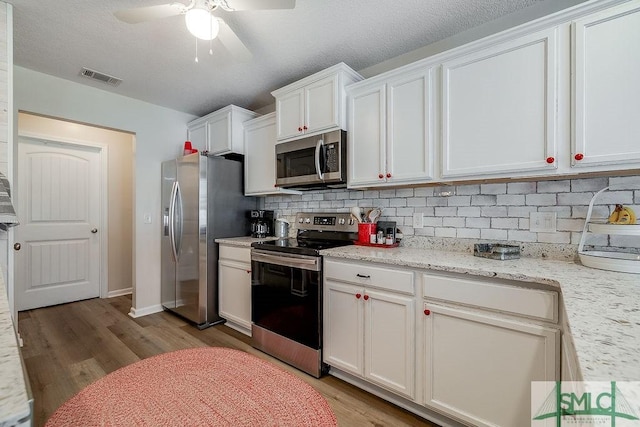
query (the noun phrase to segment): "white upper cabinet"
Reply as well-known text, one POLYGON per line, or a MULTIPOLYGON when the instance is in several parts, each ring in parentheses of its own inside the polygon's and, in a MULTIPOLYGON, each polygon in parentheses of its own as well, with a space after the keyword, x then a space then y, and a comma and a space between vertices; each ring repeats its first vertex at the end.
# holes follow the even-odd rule
POLYGON ((308 134, 310 135, 330 130, 346 128, 346 116, 344 87, 363 78, 342 62, 334 66, 272 92, 272 94, 276 99, 276 125, 278 142, 308 134))
POLYGON ((443 178, 495 175, 499 176, 515 172, 530 173, 543 171, 556 172, 556 131, 558 119, 556 104, 558 95, 557 60, 557 31, 556 27, 486 47, 445 62, 442 66, 442 174, 443 178))
POLYGON ((573 114, 572 167, 605 165, 598 170, 626 168, 635 162, 635 167, 640 167, 640 2, 634 1, 587 16, 572 23, 572 64, 574 77, 572 94, 573 114))
POLYGON ((263 195, 283 193, 298 194, 301 192, 284 189, 275 186, 276 180, 275 146, 276 144, 276 132, 275 113, 271 113, 266 115, 253 119, 244 123, 244 128, 245 154, 244 161, 245 195, 263 195))
POLYGON ((230 105, 193 121, 188 124, 188 134, 194 148, 202 150, 207 150, 212 154, 216 155, 237 154, 244 154, 244 132, 243 123, 248 120, 259 116, 255 113, 233 105, 230 105), (204 135, 204 147, 201 141, 204 135), (197 143, 193 140, 196 139, 197 143))
POLYGON ((425 67, 411 67, 411 70, 402 69, 390 74, 383 78, 352 85, 348 90, 349 128, 348 161, 348 186, 352 188, 427 182, 433 179, 433 149, 435 137, 433 82, 434 69, 425 67))

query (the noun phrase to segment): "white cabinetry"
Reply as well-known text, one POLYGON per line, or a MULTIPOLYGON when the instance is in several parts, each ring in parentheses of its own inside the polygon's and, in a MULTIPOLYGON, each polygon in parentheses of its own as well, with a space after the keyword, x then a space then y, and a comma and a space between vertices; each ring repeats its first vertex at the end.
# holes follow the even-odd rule
POLYGON ((250 247, 242 247, 233 245, 219 244, 219 251, 218 272, 219 310, 220 316, 227 320, 226 325, 247 335, 251 336, 251 278, 250 247))
POLYGON ((557 28, 554 27, 540 32, 486 47, 444 62, 442 66, 442 174, 443 178, 458 177, 478 177, 517 172, 556 172, 556 131, 558 120, 556 105, 558 95, 557 28))
POLYGON ((346 128, 346 116, 344 86, 362 79, 362 77, 342 62, 334 66, 272 92, 272 94, 276 99, 276 129, 278 141, 282 141, 306 134, 310 135, 325 131, 346 128))
POLYGON ((421 66, 395 71, 379 78, 353 85, 348 88, 349 123, 348 136, 348 187, 353 188, 365 186, 387 185, 428 182, 433 178, 433 149, 435 138, 435 127, 433 112, 435 99, 433 95, 433 68, 421 66))
POLYGON ((640 3, 633 1, 577 20, 572 23, 572 64, 574 77, 572 94, 573 114, 572 166, 577 167, 600 165, 608 165, 598 169, 628 168, 631 162, 640 167, 640 61, 640 3))
POLYGON ((560 331, 556 324, 558 317, 557 292, 491 283, 483 280, 470 280, 426 274, 423 277, 423 292, 425 300, 423 308, 424 352, 424 405, 475 426, 514 426, 529 425, 531 421, 531 381, 555 381, 559 379, 560 331))
POLYGON ((329 365, 365 379, 392 392, 411 399, 415 398, 415 305, 413 272, 374 267, 364 264, 346 263, 325 259, 324 306, 324 337, 323 360, 329 365))
POLYGON ((276 142, 275 127, 275 113, 272 113, 250 120, 244 123, 245 156, 244 161, 245 195, 252 195, 253 196, 283 193, 298 194, 301 192, 284 189, 275 186, 276 178, 275 148, 276 142))
POLYGON ((230 105, 193 121, 188 124, 188 136, 192 143, 193 147, 202 150, 207 150, 212 154, 216 155, 237 154, 244 154, 244 134, 243 123, 248 120, 258 116, 258 114, 233 105, 230 105))

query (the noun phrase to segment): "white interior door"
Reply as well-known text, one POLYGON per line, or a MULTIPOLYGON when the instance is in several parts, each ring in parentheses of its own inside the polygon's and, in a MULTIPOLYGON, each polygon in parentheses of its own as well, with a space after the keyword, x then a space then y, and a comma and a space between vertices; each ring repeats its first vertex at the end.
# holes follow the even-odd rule
POLYGON ((100 259, 101 255, 100 204, 100 177, 101 171, 100 148, 74 145, 21 137, 18 146, 18 159, 17 212, 21 225, 15 228, 15 241, 22 247, 15 252, 15 303, 18 311, 63 303, 100 296, 100 259))

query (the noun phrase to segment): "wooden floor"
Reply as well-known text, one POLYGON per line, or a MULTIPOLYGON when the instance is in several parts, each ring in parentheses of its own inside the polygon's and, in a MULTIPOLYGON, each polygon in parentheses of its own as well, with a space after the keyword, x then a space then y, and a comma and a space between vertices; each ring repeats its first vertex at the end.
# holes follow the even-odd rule
POLYGON ((268 360, 295 374, 314 387, 328 400, 341 426, 434 426, 410 413, 329 375, 317 380, 251 347, 249 338, 225 326, 216 326, 201 331, 169 313, 164 312, 133 319, 127 315, 131 306, 131 297, 125 296, 108 299, 94 299, 19 313, 19 330, 24 342, 23 353, 35 401, 35 426, 42 426, 53 412, 65 401, 90 383, 119 368, 148 357, 173 350, 205 346, 219 346, 239 349, 268 360))

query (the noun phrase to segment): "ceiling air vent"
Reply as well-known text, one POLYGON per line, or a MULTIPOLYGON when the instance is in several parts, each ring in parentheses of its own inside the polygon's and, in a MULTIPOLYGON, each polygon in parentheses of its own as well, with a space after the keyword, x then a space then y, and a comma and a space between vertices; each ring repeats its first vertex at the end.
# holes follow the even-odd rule
POLYGON ((92 70, 83 67, 79 75, 95 80, 114 86, 118 86, 122 81, 121 79, 111 76, 92 70))

